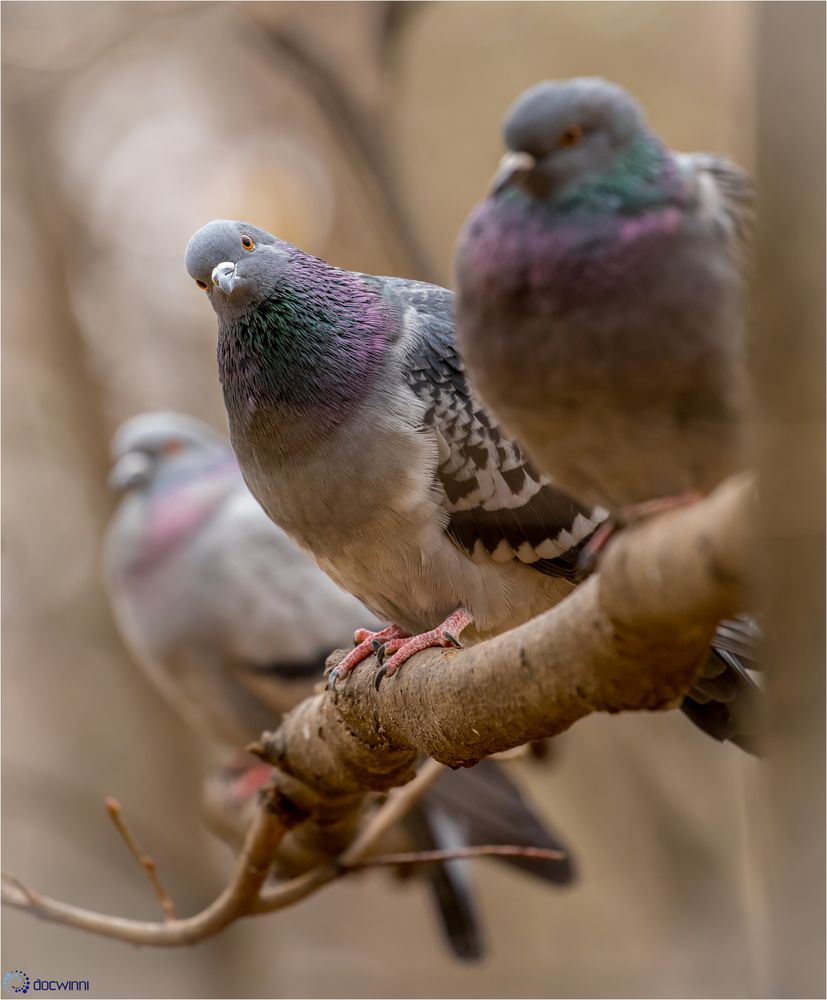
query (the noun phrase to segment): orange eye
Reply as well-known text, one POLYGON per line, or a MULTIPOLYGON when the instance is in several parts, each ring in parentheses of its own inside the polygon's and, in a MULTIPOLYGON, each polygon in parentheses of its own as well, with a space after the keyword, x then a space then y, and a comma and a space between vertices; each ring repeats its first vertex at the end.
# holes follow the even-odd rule
POLYGON ((167 455, 173 455, 183 450, 185 446, 183 442, 177 439, 173 439, 165 443, 162 447, 162 452, 167 455))
POLYGON ((200 279, 195 279, 195 282, 198 287, 203 290, 207 290, 208 284, 200 279))
POLYGON ((577 145, 583 137, 583 128, 577 125, 572 125, 565 129, 561 135, 559 142, 561 147, 571 147, 577 145))
POLYGON ((252 251, 255 245, 253 239, 246 234, 242 234, 240 239, 242 247, 247 251, 252 251))

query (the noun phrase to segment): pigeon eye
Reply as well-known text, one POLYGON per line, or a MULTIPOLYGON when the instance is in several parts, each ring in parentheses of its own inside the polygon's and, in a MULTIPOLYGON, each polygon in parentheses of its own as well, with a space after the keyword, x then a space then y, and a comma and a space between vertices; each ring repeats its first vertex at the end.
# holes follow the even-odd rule
POLYGON ((565 129, 562 133, 560 137, 559 143, 561 147, 571 147, 577 145, 583 137, 583 128, 577 125, 572 125, 565 129))
POLYGON ((195 282, 198 287, 203 290, 207 290, 208 284, 200 279, 195 279, 195 282))
POLYGON ((178 439, 173 439, 164 444, 161 449, 162 453, 166 455, 172 455, 184 450, 184 443, 178 439))
POLYGON ((254 242, 251 237, 246 234, 242 234, 240 239, 242 247, 247 251, 252 251, 254 248, 254 242))

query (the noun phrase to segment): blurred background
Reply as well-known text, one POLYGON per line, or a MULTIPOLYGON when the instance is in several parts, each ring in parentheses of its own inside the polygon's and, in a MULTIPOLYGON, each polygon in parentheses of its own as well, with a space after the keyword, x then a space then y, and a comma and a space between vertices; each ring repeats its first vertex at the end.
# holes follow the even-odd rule
MULTIPOLYGON (((226 427, 215 371, 215 316, 184 270, 183 251, 191 233, 212 217, 245 218, 340 266, 450 283, 453 241, 469 209, 483 195, 501 152, 499 125, 508 103, 525 87, 545 78, 603 74, 636 93, 656 130, 672 148, 723 152, 750 169, 754 159, 753 33, 757 6, 747 3, 14 3, 2 4, 3 95, 3 745, 4 867, 49 895, 118 915, 156 919, 156 902, 105 816, 103 796, 117 795, 139 840, 154 856, 181 914, 203 907, 221 889, 233 857, 198 820, 199 748, 130 662, 112 626, 100 576, 100 546, 112 502, 106 490, 109 439, 120 420, 149 408, 176 409, 226 427)), ((89 979, 90 995, 114 997, 745 996, 766 991, 767 895, 760 869, 760 766, 734 748, 715 745, 676 712, 668 715, 588 719, 554 742, 550 762, 510 765, 535 801, 575 848, 581 877, 576 888, 558 893, 484 860, 475 866, 491 953, 477 968, 458 965, 443 950, 422 887, 395 884, 378 872, 336 886, 288 911, 240 924, 192 950, 142 950, 4 913, 4 966, 42 977, 89 979)))

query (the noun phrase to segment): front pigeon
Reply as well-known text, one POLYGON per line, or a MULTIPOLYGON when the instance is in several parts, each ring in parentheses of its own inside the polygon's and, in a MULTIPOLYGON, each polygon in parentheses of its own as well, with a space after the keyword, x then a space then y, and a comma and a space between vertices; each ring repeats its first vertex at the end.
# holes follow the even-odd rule
POLYGON ((456 643, 461 630, 470 641, 503 631, 555 605, 572 587, 563 577, 574 569, 570 551, 600 520, 553 490, 532 468, 517 445, 502 434, 470 392, 453 345, 452 293, 438 287, 395 278, 380 278, 337 269, 245 222, 214 221, 195 234, 187 248, 187 270, 206 291, 219 319, 218 362, 233 445, 249 487, 272 519, 315 555, 325 571, 392 626, 376 638, 370 636, 337 668, 340 676, 373 652, 372 642, 386 640, 387 676, 419 648, 456 643))

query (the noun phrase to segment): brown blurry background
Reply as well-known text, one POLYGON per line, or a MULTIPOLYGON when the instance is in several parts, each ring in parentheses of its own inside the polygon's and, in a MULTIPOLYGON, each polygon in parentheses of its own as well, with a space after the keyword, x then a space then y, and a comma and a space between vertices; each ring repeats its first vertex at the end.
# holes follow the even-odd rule
MULTIPOLYGON (((232 855, 202 830, 197 816, 198 758, 194 741, 132 666, 113 629, 99 575, 101 537, 112 505, 105 488, 108 440, 121 419, 151 407, 186 411, 226 427, 214 363, 215 318, 183 267, 183 252, 191 232, 214 217, 245 218, 345 268, 451 281, 452 246, 460 224, 484 191, 500 154, 499 125, 505 108, 524 87, 546 77, 603 74, 635 92, 659 134, 674 148, 718 151, 753 166, 752 38, 756 9, 747 3, 433 3, 14 3, 3 3, 3 436, 4 458, 3 745, 4 867, 51 896, 125 916, 156 918, 156 908, 143 878, 105 818, 103 797, 116 794, 142 844, 155 855, 180 913, 194 912, 221 889, 232 855)), ((768 903, 760 868, 760 766, 734 749, 713 744, 676 712, 669 715, 587 719, 555 743, 549 764, 516 765, 535 801, 575 848, 582 879, 574 889, 559 893, 484 861, 474 867, 491 948, 485 964, 467 968, 446 957, 421 886, 398 886, 377 873, 333 887, 289 911, 236 925, 220 937, 189 950, 142 950, 5 913, 3 969, 24 969, 31 977, 90 979, 92 995, 104 997, 741 996, 765 993, 768 903)))

